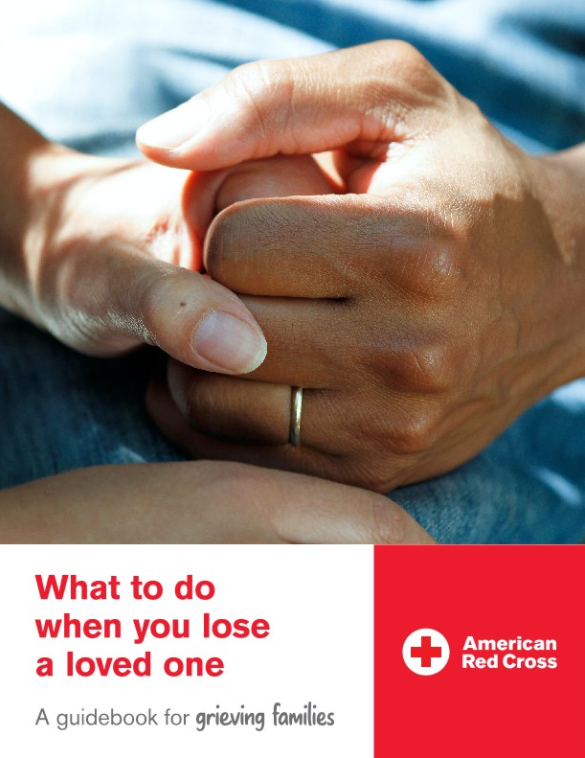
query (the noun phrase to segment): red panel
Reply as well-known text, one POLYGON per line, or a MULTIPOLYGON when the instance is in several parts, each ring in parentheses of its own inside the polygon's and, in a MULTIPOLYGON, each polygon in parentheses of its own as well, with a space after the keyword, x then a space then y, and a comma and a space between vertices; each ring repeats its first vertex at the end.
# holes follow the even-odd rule
MULTIPOLYGON (((414 758, 438 755, 454 758, 585 757, 585 546, 439 546, 401 547, 383 546, 375 548, 375 758, 414 758), (450 646, 450 658, 445 668, 432 676, 419 676, 407 667, 402 656, 403 643, 411 632, 429 628, 444 634, 450 646), (498 668, 471 669, 462 667, 463 647, 467 638, 505 640, 520 637, 527 639, 556 639, 557 652, 498 651, 498 668), (533 669, 503 667, 502 659, 508 653, 523 657, 557 658, 557 668, 533 669)), ((467 651, 485 658, 494 652, 467 651)))

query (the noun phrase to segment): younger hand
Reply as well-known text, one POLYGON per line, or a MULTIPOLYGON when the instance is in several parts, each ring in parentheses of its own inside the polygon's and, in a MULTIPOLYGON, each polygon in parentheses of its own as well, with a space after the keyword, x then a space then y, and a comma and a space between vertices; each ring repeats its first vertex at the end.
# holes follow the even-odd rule
POLYGON ((108 356, 128 352, 143 343, 156 345, 184 364, 219 373, 244 373, 254 369, 265 359, 266 345, 262 331, 248 308, 227 288, 201 274, 201 243, 218 197, 227 196, 233 187, 246 196, 313 194, 329 190, 329 185, 311 158, 266 160, 220 172, 211 179, 199 174, 167 169, 152 164, 93 158, 50 145, 32 164, 31 194, 24 237, 24 271, 8 291, 8 305, 70 346, 88 354, 108 356))
POLYGON ((76 470, 0 492, 0 542, 17 543, 375 543, 403 544, 432 543, 433 539, 401 508, 387 498, 361 490, 313 478, 236 464, 208 462, 106 466, 76 470))

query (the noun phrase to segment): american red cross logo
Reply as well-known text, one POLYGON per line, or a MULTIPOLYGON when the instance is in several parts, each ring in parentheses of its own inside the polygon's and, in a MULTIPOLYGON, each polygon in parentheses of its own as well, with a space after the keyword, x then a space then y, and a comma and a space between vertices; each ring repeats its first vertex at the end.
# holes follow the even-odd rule
POLYGON ((442 651, 441 647, 437 647, 432 645, 430 636, 422 636, 420 646, 411 648, 411 656, 414 658, 420 658, 422 667, 431 667, 433 658, 438 658, 442 657, 442 651))
POLYGON ((448 640, 439 631, 429 628, 424 628, 411 632, 403 643, 402 656, 405 664, 413 673, 423 676, 431 676, 439 672, 447 665, 450 655, 448 640))

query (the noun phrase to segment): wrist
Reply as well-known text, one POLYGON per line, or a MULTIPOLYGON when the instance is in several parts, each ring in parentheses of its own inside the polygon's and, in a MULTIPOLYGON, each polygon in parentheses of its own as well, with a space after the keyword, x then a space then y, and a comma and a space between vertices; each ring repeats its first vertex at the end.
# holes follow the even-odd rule
POLYGON ((46 306, 43 302, 48 271, 54 267, 50 260, 55 241, 60 237, 64 222, 68 219, 71 210, 68 206, 67 199, 80 176, 93 168, 97 159, 76 152, 58 144, 46 142, 30 155, 27 164, 27 175, 26 194, 22 199, 12 246, 16 262, 13 280, 13 310, 42 328, 46 328, 46 306))
POLYGON ((554 328, 551 361, 551 367, 557 366, 546 389, 550 391, 556 387, 585 375, 585 145, 555 154, 529 158, 529 167, 535 199, 542 206, 548 225, 549 243, 546 247, 550 257, 550 288, 545 294, 541 305, 543 318, 550 318, 554 328))
POLYGON ((64 156, 75 155, 72 151, 52 143, 12 112, 0 104, 0 243, 2 254, 0 261, 0 305, 42 326, 35 309, 36 266, 43 244, 43 221, 47 216, 46 201, 50 193, 49 186, 55 179, 64 156))
POLYGON ((561 259, 569 270, 583 270, 585 258, 585 144, 568 150, 530 159, 537 168, 532 174, 537 196, 544 208, 549 220, 551 228, 561 259))

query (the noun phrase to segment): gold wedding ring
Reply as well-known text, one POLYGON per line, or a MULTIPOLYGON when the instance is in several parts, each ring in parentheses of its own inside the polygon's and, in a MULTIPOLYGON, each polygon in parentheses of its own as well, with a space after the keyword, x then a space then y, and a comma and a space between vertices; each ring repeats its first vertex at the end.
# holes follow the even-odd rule
POLYGON ((299 446, 300 442, 301 421, 302 413, 303 389, 299 387, 291 387, 291 413, 290 420, 289 441, 294 446, 299 446))

